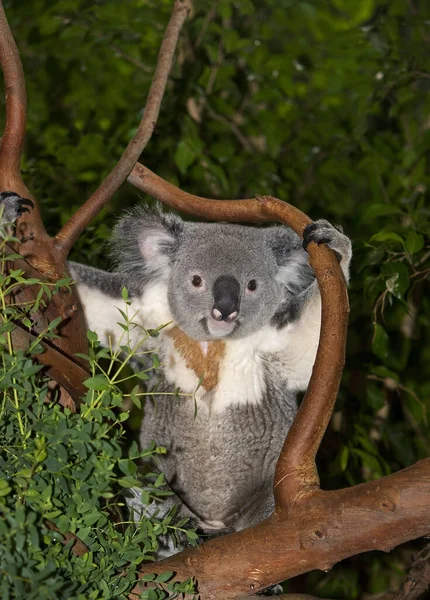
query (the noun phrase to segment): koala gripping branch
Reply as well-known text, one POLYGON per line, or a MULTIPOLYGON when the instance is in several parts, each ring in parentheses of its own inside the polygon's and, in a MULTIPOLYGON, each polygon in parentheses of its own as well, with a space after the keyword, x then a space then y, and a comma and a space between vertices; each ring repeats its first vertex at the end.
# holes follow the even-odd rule
MULTIPOLYGON (((172 571, 179 580, 191 577, 197 578, 199 597, 203 600, 226 600, 243 598, 281 581, 314 569, 328 570, 338 561, 358 553, 378 549, 387 551, 399 544, 430 532, 430 458, 381 480, 343 490, 325 492, 320 489, 315 457, 332 413, 344 364, 346 332, 349 310, 345 282, 338 262, 333 252, 323 245, 319 247, 312 243, 308 247, 311 265, 314 269, 320 290, 322 305, 322 319, 319 347, 308 390, 286 439, 277 466, 274 483, 275 511, 268 519, 249 529, 209 541, 198 548, 188 550, 143 569, 140 573, 172 571)), ((300 237, 311 220, 304 213, 277 199, 268 196, 245 200, 211 200, 191 195, 167 183, 138 162, 128 179, 131 184, 164 203, 194 216, 231 222, 259 223, 277 221, 290 225, 300 237)), ((141 592, 147 584, 141 583, 135 589, 136 594, 141 592)))
MULTIPOLYGON (((319 347, 308 391, 286 440, 278 462, 275 478, 275 498, 278 509, 311 491, 319 489, 318 477, 315 466, 315 457, 332 413, 338 390, 344 362, 347 327, 349 309, 345 283, 342 272, 334 253, 325 246, 318 247, 312 242, 308 247, 311 265, 314 269, 320 290, 322 305, 322 320, 319 347)), ((244 200, 211 200, 191 195, 166 182, 138 162, 128 179, 131 184, 166 204, 195 216, 231 222, 248 222, 259 223, 276 221, 289 225, 301 238, 306 227, 313 221, 302 212, 281 200, 268 196, 244 200)))

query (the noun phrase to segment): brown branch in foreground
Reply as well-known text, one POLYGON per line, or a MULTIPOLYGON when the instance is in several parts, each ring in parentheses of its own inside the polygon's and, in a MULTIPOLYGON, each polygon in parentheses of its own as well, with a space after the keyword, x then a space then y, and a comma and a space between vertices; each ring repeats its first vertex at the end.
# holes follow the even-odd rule
POLYGON ((114 194, 126 179, 151 137, 157 121, 169 74, 171 69, 179 35, 181 29, 190 9, 189 0, 175 0, 173 11, 166 30, 159 52, 156 68, 149 92, 143 116, 136 133, 128 145, 115 167, 92 195, 76 212, 63 227, 55 238, 56 247, 61 253, 63 257, 67 256, 73 245, 88 224, 108 202, 114 194))
MULTIPOLYGON (((268 586, 315 569, 327 571, 337 562, 360 553, 375 550, 389 551, 399 544, 430 533, 430 458, 394 474, 365 484, 335 491, 320 491, 289 506, 288 512, 277 513, 255 526, 239 532, 211 540, 196 548, 189 549, 162 561, 146 565, 141 572, 159 573, 173 571, 178 582, 192 576, 198 578, 198 588, 200 600, 230 600, 258 592, 268 586)), ((139 593, 146 587, 142 582, 132 592, 139 593)))

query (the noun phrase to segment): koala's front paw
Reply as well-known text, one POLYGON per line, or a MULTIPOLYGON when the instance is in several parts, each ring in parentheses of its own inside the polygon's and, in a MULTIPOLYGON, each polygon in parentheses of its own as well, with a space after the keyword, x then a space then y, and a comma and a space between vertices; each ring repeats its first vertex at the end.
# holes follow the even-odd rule
POLYGON ((347 236, 343 234, 342 228, 334 226, 324 219, 320 219, 309 225, 305 229, 303 233, 303 246, 306 251, 310 242, 314 242, 318 244, 325 244, 334 251, 340 262, 345 275, 347 278, 349 265, 352 255, 351 242, 347 236))
POLYGON ((30 212, 29 208, 34 208, 34 204, 31 200, 21 197, 15 192, 6 191, 1 193, 0 194, 0 224, 7 223, 14 223, 25 212, 30 212))

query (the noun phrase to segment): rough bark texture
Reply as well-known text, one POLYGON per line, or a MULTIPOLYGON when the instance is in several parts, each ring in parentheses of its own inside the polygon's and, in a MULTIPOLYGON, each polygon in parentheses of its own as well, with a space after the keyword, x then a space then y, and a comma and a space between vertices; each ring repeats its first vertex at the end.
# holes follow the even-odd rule
MULTIPOLYGON (((154 573, 173 571, 179 581, 194 575, 198 581, 199 598, 206 600, 230 600, 257 592, 267 586, 315 569, 329 571, 336 562, 353 555, 372 550, 389 551, 397 545, 430 533, 430 515, 428 510, 430 498, 430 458, 380 480, 337 491, 318 492, 282 509, 278 508, 270 518, 256 526, 243 531, 212 540, 197 548, 187 550, 170 558, 148 566, 144 571, 154 573)), ((136 593, 142 590, 144 586, 137 586, 136 593)))

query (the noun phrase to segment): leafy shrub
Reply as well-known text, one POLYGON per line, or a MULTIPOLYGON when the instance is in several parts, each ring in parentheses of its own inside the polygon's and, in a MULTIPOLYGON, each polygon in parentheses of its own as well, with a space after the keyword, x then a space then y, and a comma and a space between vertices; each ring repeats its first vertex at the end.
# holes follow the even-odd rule
MULTIPOLYGON (((21 270, 4 271, 6 257, 2 254, 0 274, 1 319, 0 324, 0 514, 0 595, 3 600, 15 598, 89 600, 116 598, 125 599, 135 584, 139 565, 153 558, 158 548, 160 535, 175 535, 184 528, 185 522, 176 523, 174 509, 162 518, 143 516, 137 526, 125 509, 125 494, 131 487, 145 485, 144 499, 148 503, 169 493, 163 489, 163 475, 148 473, 138 477, 138 462, 164 450, 156 446, 140 451, 133 441, 124 456, 124 424, 129 414, 120 410, 125 401, 118 383, 132 376, 122 376, 123 368, 139 349, 129 349, 126 344, 108 351, 99 347, 95 334, 89 331, 90 350, 88 360, 92 375, 86 382, 88 390, 78 415, 59 405, 43 369, 33 359, 41 350, 40 339, 55 337, 55 322, 51 323, 48 330, 33 341, 25 351, 13 348, 13 336, 18 322, 30 325, 34 306, 8 303, 14 290, 25 284, 21 270), (108 359, 107 370, 99 364, 102 358, 108 359)), ((146 591, 142 597, 153 600, 192 590, 192 583, 167 583, 172 573, 146 578, 155 581, 156 589, 146 591)), ((40 285, 39 303, 59 288, 31 280, 32 285, 40 285)), ((139 391, 134 388, 132 395, 136 403, 140 403, 139 391)), ((197 538, 192 531, 187 531, 191 543, 197 538)), ((124 331, 134 326, 129 319, 124 331)))

